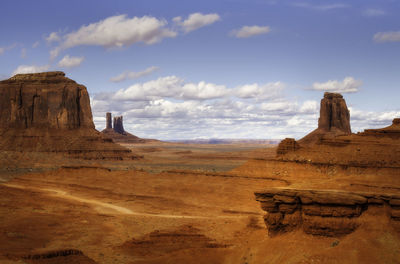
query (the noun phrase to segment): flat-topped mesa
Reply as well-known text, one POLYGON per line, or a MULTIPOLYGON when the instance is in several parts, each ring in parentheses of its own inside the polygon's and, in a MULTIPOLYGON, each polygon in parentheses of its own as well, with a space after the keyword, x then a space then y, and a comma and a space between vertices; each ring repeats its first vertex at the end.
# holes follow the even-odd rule
POLYGON ((112 159, 135 158, 129 149, 116 144, 96 130, 93 122, 89 96, 86 87, 66 77, 63 72, 45 72, 30 74, 18 74, 8 79, 0 82, 0 151, 37 152, 59 153, 78 158, 91 159, 112 159))
POLYGON ((342 95, 338 93, 333 93, 325 92, 324 97, 321 101, 320 108, 320 117, 318 123, 318 129, 328 132, 341 132, 344 134, 351 134, 350 119, 350 114, 345 101, 342 95))
POLYGON ((28 82, 46 82, 46 83, 50 82, 65 81, 67 80, 71 82, 75 82, 74 81, 66 77, 65 78, 65 73, 60 71, 53 71, 51 72, 34 73, 22 74, 17 74, 5 81, 10 82, 17 82, 21 81, 28 82))
POLYGON ((113 127, 114 131, 120 134, 124 134, 125 132, 125 131, 123 127, 123 116, 115 116, 113 120, 113 127))
POLYGON ((0 82, 0 129, 16 128, 21 129, 31 128, 64 129, 89 128, 94 128, 88 92, 85 86, 78 84, 74 81, 65 77, 64 72, 44 72, 46 73, 26 74, 18 74, 6 80, 0 82))

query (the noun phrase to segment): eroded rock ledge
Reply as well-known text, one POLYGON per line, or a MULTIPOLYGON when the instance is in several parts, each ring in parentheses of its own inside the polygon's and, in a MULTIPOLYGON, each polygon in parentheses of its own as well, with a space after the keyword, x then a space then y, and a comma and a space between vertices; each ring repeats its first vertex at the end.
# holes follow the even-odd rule
POLYGON ((270 235, 287 232, 300 228, 307 234, 327 236, 342 236, 353 232, 360 224, 359 217, 371 206, 375 206, 389 209, 391 222, 394 228, 400 231, 400 195, 390 194, 383 194, 360 192, 350 192, 334 190, 307 190, 275 188, 264 191, 255 193, 256 198, 261 204, 261 208, 268 213, 264 216, 264 220, 270 235))

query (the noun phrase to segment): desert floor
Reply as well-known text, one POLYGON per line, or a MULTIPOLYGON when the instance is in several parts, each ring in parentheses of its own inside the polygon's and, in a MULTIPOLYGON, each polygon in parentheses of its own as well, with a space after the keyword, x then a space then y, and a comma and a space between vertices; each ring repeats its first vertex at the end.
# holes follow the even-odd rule
POLYGON ((0 263, 254 263, 400 263, 400 240, 398 234, 391 229, 383 208, 367 210, 361 217, 364 224, 352 234, 338 238, 307 235, 300 230, 269 238, 263 219, 264 214, 254 196, 254 191, 268 187, 291 186, 324 186, 328 183, 336 184, 345 182, 345 174, 325 172, 326 178, 316 179, 314 175, 292 176, 303 171, 298 168, 271 168, 266 165, 266 160, 274 157, 275 149, 265 145, 191 145, 156 142, 129 146, 137 155, 143 155, 142 159, 124 162, 86 162, 72 161, 70 165, 54 170, 48 166, 41 170, 37 160, 31 156, 31 162, 35 163, 33 171, 26 173, 28 162, 19 173, 2 171, 0 189, 0 263))

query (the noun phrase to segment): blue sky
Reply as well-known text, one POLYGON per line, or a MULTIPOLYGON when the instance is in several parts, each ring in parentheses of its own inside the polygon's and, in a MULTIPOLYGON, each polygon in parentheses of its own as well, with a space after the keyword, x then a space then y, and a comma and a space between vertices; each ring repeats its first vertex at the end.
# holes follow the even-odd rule
POLYGON ((216 1, 99 1, 33 1, 3 0, 0 21, 0 78, 5 79, 17 73, 57 70, 65 71, 67 76, 86 86, 91 96, 93 115, 97 130, 104 129, 105 112, 109 111, 116 115, 124 115, 125 128, 137 136, 164 139, 202 138, 280 138, 288 136, 299 138, 316 127, 320 100, 324 91, 342 92, 350 108, 353 131, 389 125, 392 118, 400 116, 399 91, 400 73, 400 1, 389 0, 371 1, 255 1, 234 0, 216 1))

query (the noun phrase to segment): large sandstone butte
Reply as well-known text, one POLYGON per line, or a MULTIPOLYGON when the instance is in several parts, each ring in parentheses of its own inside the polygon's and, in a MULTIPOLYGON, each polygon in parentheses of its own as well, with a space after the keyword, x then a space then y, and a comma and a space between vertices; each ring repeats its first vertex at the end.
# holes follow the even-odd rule
POLYGON ((350 114, 345 101, 342 95, 338 93, 333 93, 325 92, 320 104, 320 116, 318 122, 318 128, 299 141, 304 144, 308 144, 318 142, 321 138, 326 137, 334 137, 340 135, 351 135, 350 114))
POLYGON ((90 159, 102 159, 106 158, 121 159, 131 151, 114 143, 109 139, 103 137, 101 133, 95 130, 91 112, 89 96, 85 86, 81 85, 66 77, 63 72, 45 72, 30 74, 18 74, 6 80, 0 81, 0 150, 5 151, 32 152, 50 152, 65 153, 75 157, 90 159))
POLYGON ((102 132, 102 134, 109 138, 111 138, 114 142, 119 143, 128 143, 126 144, 135 143, 144 143, 148 141, 150 140, 143 139, 136 136, 125 131, 123 125, 123 116, 115 116, 113 119, 113 126, 111 126, 111 124, 112 114, 108 112, 106 114, 106 127, 102 132))

